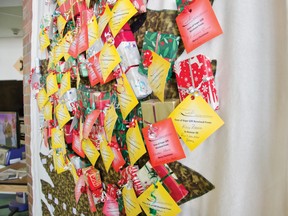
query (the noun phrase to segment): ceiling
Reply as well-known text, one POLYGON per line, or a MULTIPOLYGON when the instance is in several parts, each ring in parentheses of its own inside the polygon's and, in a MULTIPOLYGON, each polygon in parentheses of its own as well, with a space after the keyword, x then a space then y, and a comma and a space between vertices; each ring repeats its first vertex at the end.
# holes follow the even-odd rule
POLYGON ((0 38, 9 37, 23 37, 23 19, 22 4, 22 0, 0 0, 0 38))

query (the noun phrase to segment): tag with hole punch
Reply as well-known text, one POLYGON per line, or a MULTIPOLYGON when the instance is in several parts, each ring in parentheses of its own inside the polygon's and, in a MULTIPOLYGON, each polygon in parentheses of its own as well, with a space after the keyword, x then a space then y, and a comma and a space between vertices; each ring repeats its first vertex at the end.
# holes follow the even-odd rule
POLYGON ((45 106, 44 105, 43 113, 45 121, 53 120, 52 115, 52 105, 50 101, 49 100, 45 106))
POLYGON ((162 102, 164 102, 164 95, 166 80, 171 64, 171 63, 163 58, 157 54, 155 52, 151 51, 152 55, 152 61, 151 65, 148 68, 148 82, 152 89, 154 95, 162 102))
POLYGON ((93 126, 96 122, 97 118, 99 117, 100 111, 101 110, 94 110, 89 114, 87 115, 83 126, 83 138, 87 139, 91 131, 93 126))
POLYGON ((139 158, 143 156, 146 152, 145 144, 144 144, 141 133, 139 127, 138 123, 139 122, 135 121, 135 127, 130 127, 128 130, 126 134, 126 140, 129 156, 130 162, 132 166, 136 163, 139 158))
POLYGON ((105 43, 100 53, 99 59, 102 75, 104 82, 104 84, 112 71, 121 61, 120 55, 118 53, 114 45, 111 45, 107 43, 105 43))
POLYGON ((176 22, 186 51, 188 53, 210 40, 219 35, 223 33, 219 23, 210 3, 209 0, 200 0, 202 1, 196 0, 198 1, 193 1, 187 6, 184 9, 176 18, 176 22))
POLYGON ((46 86, 47 96, 50 96, 58 91, 58 88, 57 77, 55 73, 51 73, 47 76, 46 81, 46 86))
POLYGON ((39 110, 43 110, 42 109, 46 104, 49 100, 48 96, 46 92, 45 88, 44 88, 40 89, 40 90, 37 95, 37 102, 39 110))
POLYGON ((175 129, 171 119, 169 118, 150 125, 142 129, 143 134, 147 149, 149 154, 151 166, 155 166, 162 165, 168 163, 185 158, 186 157, 183 149, 175 129))
POLYGON ((71 89, 71 79, 70 72, 67 72, 63 74, 61 81, 61 83, 59 95, 61 97, 69 90, 71 89))
POLYGON ((91 47, 100 37, 99 33, 99 29, 97 21, 95 14, 89 22, 88 27, 88 35, 89 47, 91 47))
POLYGON ((63 130, 60 130, 56 128, 52 128, 51 133, 51 148, 53 149, 57 149, 65 147, 64 132, 63 130))
POLYGON ((106 111, 105 113, 104 126, 105 131, 107 140, 109 142, 111 142, 112 135, 114 128, 116 122, 118 118, 118 116, 115 109, 114 105, 110 105, 110 106, 106 111))
POLYGON ((100 154, 90 139, 83 139, 82 142, 82 148, 85 154, 93 166, 95 166, 95 164, 100 154))
POLYGON ((50 45, 50 41, 49 36, 46 31, 42 30, 40 30, 39 37, 40 50, 43 51, 50 45))
POLYGON ((142 212, 141 208, 139 204, 134 190, 133 187, 128 188, 128 186, 125 186, 122 191, 123 198, 125 210, 126 215, 129 216, 136 216, 142 212))
POLYGON ((105 10, 103 14, 99 17, 98 23, 99 31, 99 35, 103 35, 102 34, 105 28, 109 22, 112 16, 112 13, 107 3, 106 2, 105 10))
POLYGON ((192 151, 204 141, 219 128, 224 124, 223 120, 217 114, 201 96, 193 95, 189 95, 183 100, 169 116, 172 120, 177 132, 184 142, 189 148, 192 151))
POLYGON ((117 79, 117 90, 118 100, 120 105, 120 109, 123 117, 124 120, 132 110, 138 103, 137 97, 136 97, 132 88, 130 85, 128 80, 125 74, 121 74, 123 75, 121 77, 117 79))
POLYGON ((165 189, 160 182, 155 183, 157 184, 153 184, 138 197, 138 202, 146 214, 147 215, 163 216, 172 215, 170 216, 178 215, 181 211, 181 209, 165 189))
POLYGON ((112 163, 114 159, 114 155, 112 149, 111 151, 111 147, 109 147, 107 142, 105 138, 102 135, 100 143, 100 150, 102 159, 107 173, 108 173, 109 170, 112 163))
POLYGON ((61 103, 57 105, 55 109, 56 118, 60 129, 62 129, 67 122, 70 121, 70 117, 71 118, 68 110, 65 104, 61 104, 61 103))
POLYGON ((120 30, 129 20, 129 19, 137 13, 137 11, 133 4, 129 1, 131 0, 118 0, 114 6, 112 10, 112 17, 110 21, 109 22, 109 26, 114 37, 117 35, 120 30))

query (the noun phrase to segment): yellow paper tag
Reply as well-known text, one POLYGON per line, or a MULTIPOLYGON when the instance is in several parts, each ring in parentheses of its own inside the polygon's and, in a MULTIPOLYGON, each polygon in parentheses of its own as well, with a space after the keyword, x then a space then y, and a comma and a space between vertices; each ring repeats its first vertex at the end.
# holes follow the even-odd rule
POLYGON ((116 113, 114 105, 112 105, 106 110, 104 122, 104 127, 108 143, 109 142, 111 142, 112 135, 116 121, 117 121, 118 117, 117 113, 116 113))
POLYGON ((69 31, 65 34, 64 39, 62 45, 62 49, 64 53, 64 57, 67 62, 70 57, 70 54, 68 52, 69 49, 73 40, 73 36, 71 31, 69 31))
POLYGON ((112 17, 110 21, 109 22, 109 26, 111 30, 113 36, 115 37, 123 26, 128 22, 131 17, 137 13, 137 11, 133 4, 132 4, 130 0, 118 0, 112 10, 112 17))
POLYGON ((75 166, 74 167, 73 163, 69 163, 69 165, 70 169, 69 169, 71 174, 72 174, 74 181, 75 184, 78 182, 79 176, 78 177, 77 172, 75 166))
POLYGON ((137 200, 137 198, 135 192, 133 188, 128 189, 127 186, 125 186, 122 191, 123 198, 125 210, 126 215, 129 216, 136 216, 142 212, 141 208, 137 200))
POLYGON ((151 64, 148 69, 148 79, 149 85, 150 85, 155 96, 162 102, 164 102, 164 93, 166 81, 170 67, 171 63, 152 51, 152 53, 153 59, 151 64))
POLYGON ((50 42, 48 34, 43 30, 41 30, 39 34, 39 38, 40 48, 41 51, 45 51, 43 50, 48 47, 50 44, 50 42))
POLYGON ((69 90, 71 89, 71 79, 70 72, 67 72, 63 74, 61 81, 60 91, 59 94, 60 98, 69 90))
POLYGON ((50 96, 58 91, 58 86, 56 74, 52 73, 51 73, 47 76, 46 80, 46 84, 47 96, 50 96))
POLYGON ((57 17, 57 25, 58 31, 60 34, 62 38, 63 32, 63 31, 67 22, 65 18, 61 15, 57 17))
POLYGON ((87 8, 89 8, 90 4, 90 0, 85 0, 87 8))
POLYGON ((57 4, 60 6, 67 0, 57 0, 57 4))
POLYGON ((97 40, 98 40, 100 36, 99 37, 99 32, 97 20, 95 14, 90 21, 90 23, 88 25, 88 35, 89 47, 91 47, 96 41, 97 40))
POLYGON ((117 79, 117 84, 118 98, 120 106, 121 114, 122 112, 123 119, 127 119, 126 118, 131 111, 138 103, 138 101, 130 84, 125 74, 121 74, 123 75, 121 77, 117 79))
POLYGON ((66 39, 62 39, 60 40, 59 40, 58 44, 54 47, 52 51, 53 53, 53 58, 54 64, 56 64, 60 61, 62 57, 64 57, 65 52, 64 54, 63 44, 66 42, 64 40, 66 39))
POLYGON ((70 115, 68 110, 65 104, 61 104, 61 103, 57 105, 55 109, 56 118, 58 122, 60 130, 62 128, 63 128, 64 125, 69 121, 70 121, 70 115))
POLYGON ((135 164, 138 159, 146 153, 146 150, 142 137, 137 120, 135 123, 135 127, 133 128, 134 127, 129 128, 126 134, 126 142, 127 144, 130 161, 132 166, 135 164))
POLYGON ((64 132, 63 130, 60 130, 56 128, 52 128, 51 131, 51 148, 54 149, 58 149, 63 147, 64 145, 65 147, 64 132))
POLYGON ((42 109, 49 100, 48 96, 46 92, 45 88, 44 88, 40 89, 40 90, 37 96, 37 102, 39 110, 43 110, 42 109))
POLYGON ((117 50, 114 45, 110 45, 107 43, 105 43, 100 53, 99 60, 103 78, 104 81, 104 83, 112 71, 121 61, 121 59, 119 53, 118 54, 117 50))
POLYGON ((153 212, 152 216, 153 215, 162 216, 168 216, 166 215, 173 216, 179 214, 181 211, 181 209, 166 190, 165 189, 160 182, 157 182, 156 185, 153 184, 141 194, 138 198, 138 203, 139 203, 146 214, 147 215, 151 215, 151 212, 153 212))
POLYGON ((52 116, 52 106, 51 102, 48 101, 48 102, 44 107, 43 113, 45 121, 48 121, 53 119, 52 116))
POLYGON ((105 138, 104 137, 103 135, 102 138, 102 139, 100 143, 100 149, 101 155, 105 168, 108 174, 108 172, 110 167, 114 159, 114 156, 113 151, 112 151, 110 146, 108 146, 108 144, 105 138))
POLYGON ((95 166, 95 164, 100 154, 90 139, 89 138, 87 139, 83 139, 82 142, 82 148, 85 154, 93 166, 95 166))
POLYGON ((199 145, 225 123, 210 106, 201 96, 196 96, 193 101, 190 94, 183 100, 169 116, 172 120, 176 130, 178 134, 189 148, 191 150, 195 149, 199 145))
POLYGON ((108 4, 106 3, 105 11, 104 12, 100 17, 98 21, 99 36, 100 34, 101 36, 106 26, 110 20, 112 16, 112 13, 110 9, 108 4))
POLYGON ((66 166, 63 153, 61 152, 57 152, 57 154, 55 150, 54 149, 53 154, 54 167, 58 175, 59 174, 65 171, 66 171, 65 166, 66 166))

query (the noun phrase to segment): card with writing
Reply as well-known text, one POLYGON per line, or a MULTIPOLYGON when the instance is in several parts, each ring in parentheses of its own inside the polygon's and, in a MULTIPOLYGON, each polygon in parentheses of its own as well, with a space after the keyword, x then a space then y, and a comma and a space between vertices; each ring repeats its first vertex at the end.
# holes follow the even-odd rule
POLYGON ((147 149, 149 154, 151 166, 155 166, 161 165, 185 158, 185 154, 177 134, 171 119, 168 118, 146 127, 142 129, 143 134, 147 149))
POLYGON ((201 96, 194 96, 190 95, 183 100, 169 116, 172 120, 177 132, 184 142, 189 148, 192 151, 204 141, 219 128, 224 124, 223 120, 219 116, 201 96))
POLYGON ((136 122, 135 120, 135 127, 130 127, 127 132, 126 135, 126 140, 129 156, 130 161, 132 166, 136 163, 139 158, 143 156, 146 152, 145 144, 144 144, 141 133, 139 127, 137 120, 136 122))

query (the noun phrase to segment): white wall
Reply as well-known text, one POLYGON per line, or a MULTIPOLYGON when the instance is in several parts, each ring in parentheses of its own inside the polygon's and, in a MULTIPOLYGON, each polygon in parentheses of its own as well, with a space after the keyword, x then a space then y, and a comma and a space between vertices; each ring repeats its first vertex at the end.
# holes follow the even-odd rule
POLYGON ((0 38, 0 80, 23 80, 23 74, 22 74, 16 70, 13 66, 19 58, 23 56, 23 42, 21 37, 17 38, 0 38))

